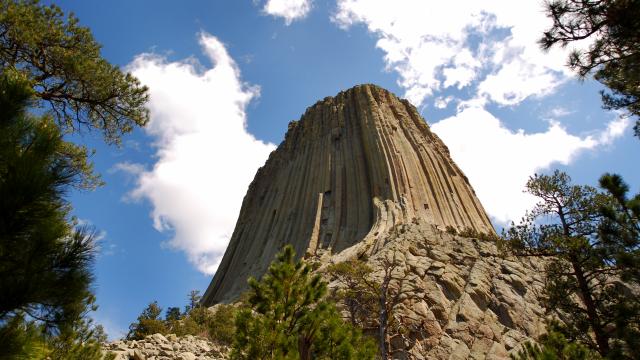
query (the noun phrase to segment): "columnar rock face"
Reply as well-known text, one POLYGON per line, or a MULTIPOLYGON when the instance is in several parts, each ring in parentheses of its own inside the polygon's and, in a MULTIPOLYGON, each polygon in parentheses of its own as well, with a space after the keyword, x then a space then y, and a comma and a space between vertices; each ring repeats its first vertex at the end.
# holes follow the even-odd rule
POLYGON ((371 254, 382 248, 388 239, 380 236, 394 226, 419 221, 441 230, 451 227, 458 230, 469 228, 482 233, 494 233, 493 228, 482 206, 464 174, 453 162, 445 145, 429 128, 412 104, 375 85, 361 85, 322 100, 308 109, 299 121, 292 122, 282 144, 272 153, 264 166, 259 169, 245 197, 235 229, 221 264, 203 298, 205 306, 232 300, 245 289, 247 276, 260 277, 285 243, 293 244, 298 254, 337 254, 351 248, 358 248, 371 254))

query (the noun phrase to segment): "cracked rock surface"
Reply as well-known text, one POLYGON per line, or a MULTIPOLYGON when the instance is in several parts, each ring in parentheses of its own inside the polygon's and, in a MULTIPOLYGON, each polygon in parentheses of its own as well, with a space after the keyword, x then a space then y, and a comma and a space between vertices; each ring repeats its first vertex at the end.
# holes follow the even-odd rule
MULTIPOLYGON (((515 353, 525 341, 533 340, 544 332, 544 309, 538 301, 538 295, 543 285, 543 264, 535 259, 504 256, 492 241, 463 237, 443 232, 433 225, 418 220, 408 224, 397 223, 370 241, 320 261, 325 263, 342 261, 367 254, 367 262, 374 270, 373 276, 381 279, 385 258, 387 264, 394 259, 400 263, 393 278, 404 278, 402 300, 394 313, 404 330, 403 334, 391 338, 394 359, 508 359, 510 354, 515 353)), ((340 286, 332 282, 331 287, 340 286)))
POLYGON ((225 347, 217 345, 203 338, 190 335, 179 337, 173 334, 165 336, 161 334, 154 334, 145 337, 143 340, 121 340, 105 344, 102 352, 115 354, 115 360, 167 360, 171 359, 184 360, 209 360, 226 359, 229 350, 225 347))

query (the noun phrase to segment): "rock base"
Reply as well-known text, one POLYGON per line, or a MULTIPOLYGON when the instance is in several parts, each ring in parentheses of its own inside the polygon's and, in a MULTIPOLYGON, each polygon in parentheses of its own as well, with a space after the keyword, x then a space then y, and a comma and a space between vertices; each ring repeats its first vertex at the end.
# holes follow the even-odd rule
POLYGON ((172 359, 183 360, 211 360, 226 359, 229 351, 227 347, 215 344, 203 338, 190 335, 179 337, 173 334, 165 336, 161 334, 154 334, 146 337, 142 340, 121 340, 105 344, 103 350, 105 354, 111 353, 115 355, 115 360, 168 360, 172 359))

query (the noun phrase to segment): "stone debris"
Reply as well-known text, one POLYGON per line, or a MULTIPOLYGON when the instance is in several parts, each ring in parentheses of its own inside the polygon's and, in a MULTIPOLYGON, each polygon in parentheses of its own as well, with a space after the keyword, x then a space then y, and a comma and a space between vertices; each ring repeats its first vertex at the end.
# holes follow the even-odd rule
MULTIPOLYGON (((492 241, 463 237, 443 232, 433 225, 422 221, 416 221, 409 224, 400 224, 380 234, 367 245, 379 247, 373 252, 365 246, 355 247, 333 257, 324 263, 339 262, 350 258, 362 258, 362 254, 368 255, 367 264, 373 268, 375 276, 382 276, 382 267, 395 257, 399 265, 393 276, 397 279, 405 278, 402 299, 393 315, 405 331, 391 338, 394 359, 507 359, 521 348, 524 342, 533 340, 544 332, 544 309, 537 299, 543 284, 544 265, 538 259, 505 257, 492 241)), ((338 282, 330 283, 331 288, 339 287, 338 282)))
POLYGON ((171 359, 184 360, 209 360, 228 359, 229 348, 215 344, 203 338, 190 335, 179 337, 173 334, 166 335, 158 334, 148 335, 142 340, 120 340, 103 345, 103 353, 111 353, 115 355, 115 360, 167 360, 171 359))

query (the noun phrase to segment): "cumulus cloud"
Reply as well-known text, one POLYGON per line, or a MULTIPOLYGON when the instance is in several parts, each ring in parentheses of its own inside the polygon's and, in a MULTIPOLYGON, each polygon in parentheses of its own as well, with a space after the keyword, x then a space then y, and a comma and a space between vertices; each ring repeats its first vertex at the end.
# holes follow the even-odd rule
POLYGON ((626 116, 619 113, 617 118, 609 122, 605 131, 599 134, 598 141, 602 144, 606 145, 610 144, 617 138, 623 135, 631 123, 630 119, 626 116))
POLYGON ((263 11, 268 14, 276 17, 280 17, 284 18, 286 24, 290 25, 293 21, 305 18, 312 8, 312 0, 268 0, 263 7, 263 11))
POLYGON ((436 2, 427 2, 420 0, 404 0, 389 2, 370 0, 339 0, 332 20, 345 29, 361 23, 378 37, 377 47, 384 51, 386 66, 400 75, 399 83, 406 91, 405 96, 416 106, 422 105, 426 97, 449 87, 463 88, 472 86, 477 96, 486 98, 501 105, 514 105, 531 96, 543 96, 552 91, 571 75, 566 66, 566 49, 554 49, 546 54, 540 50, 535 41, 550 24, 543 12, 542 3, 537 1, 467 0, 436 2))
POLYGON ((185 252, 192 263, 201 271, 208 274, 214 273, 225 250, 236 221, 244 194, 258 167, 262 165, 275 146, 258 140, 247 132, 245 108, 250 101, 259 95, 259 88, 245 85, 242 81, 239 69, 220 41, 210 34, 201 33, 198 39, 203 50, 214 66, 209 69, 191 59, 174 62, 155 54, 143 54, 136 57, 127 69, 149 87, 151 120, 145 130, 155 141, 157 162, 148 170, 137 164, 123 163, 117 167, 135 175, 136 185, 130 194, 132 199, 147 199, 153 207, 152 215, 154 227, 160 231, 170 231, 173 236, 168 245, 185 252))
POLYGON ((559 123, 553 121, 545 132, 527 133, 522 130, 511 131, 497 118, 481 107, 467 107, 456 115, 440 121, 432 125, 433 131, 437 133, 448 146, 452 156, 468 177, 485 209, 495 220, 502 223, 519 220, 535 203, 536 199, 522 191, 529 176, 549 168, 555 164, 567 164, 582 151, 610 143, 615 138, 623 134, 629 124, 628 119, 616 119, 610 122, 605 129, 593 135, 582 137, 569 134, 559 123))
POLYGON ((556 108, 547 115, 552 117, 547 131, 534 133, 511 129, 486 109, 488 104, 515 107, 528 98, 544 98, 574 76, 565 65, 569 48, 543 52, 536 41, 551 24, 545 14, 543 1, 463 0, 429 2, 418 0, 401 0, 390 2, 371 0, 337 0, 337 7, 331 20, 344 29, 363 24, 377 39, 376 47, 383 51, 387 70, 398 73, 398 83, 405 91, 404 96, 417 107, 422 108, 428 98, 435 108, 444 109, 451 103, 457 104, 456 115, 437 122, 432 127, 450 148, 452 156, 467 175, 489 214, 498 222, 517 221, 535 200, 522 192, 529 175, 557 164, 568 164, 582 151, 607 145, 620 136, 629 124, 622 117, 612 121, 605 128, 580 136, 570 134, 554 119, 571 114, 567 109, 556 108))
POLYGON ((434 106, 439 109, 443 109, 447 108, 449 104, 454 99, 452 96, 449 96, 445 97, 439 97, 434 100, 434 106))

